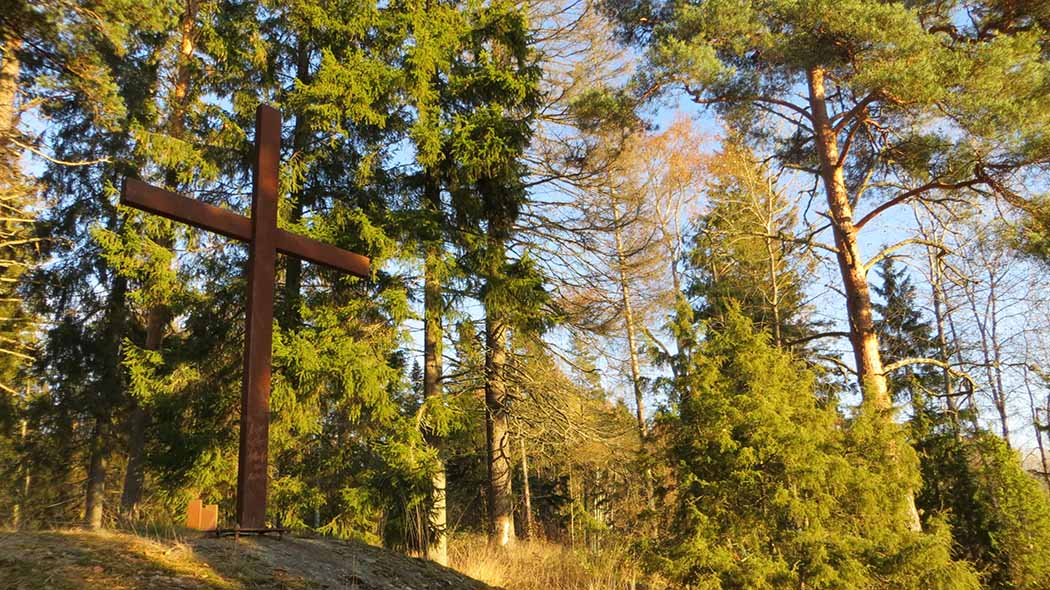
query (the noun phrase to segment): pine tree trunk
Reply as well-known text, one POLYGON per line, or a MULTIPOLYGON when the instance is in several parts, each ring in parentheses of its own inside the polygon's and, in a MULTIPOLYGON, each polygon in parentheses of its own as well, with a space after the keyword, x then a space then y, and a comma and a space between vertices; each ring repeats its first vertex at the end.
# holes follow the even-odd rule
POLYGON ((507 546, 514 543, 515 535, 513 515, 512 471, 507 404, 508 400, 505 379, 506 349, 506 327, 499 316, 499 311, 489 308, 486 312, 486 365, 485 369, 486 429, 488 468, 488 489, 489 537, 490 543, 500 546, 507 546))
POLYGON ((853 222, 853 213, 845 185, 843 164, 840 160, 837 136, 828 117, 825 93, 824 70, 812 67, 809 71, 809 97, 814 123, 814 133, 820 164, 820 173, 825 187, 837 251, 837 259, 847 300, 851 339, 860 384, 866 401, 871 402, 878 410, 889 410, 892 405, 883 368, 873 317, 870 295, 863 262, 857 240, 857 232, 853 222))
POLYGON ((84 527, 90 529, 97 529, 102 528, 107 458, 108 454, 107 427, 105 418, 97 416, 89 443, 90 454, 87 478, 84 523, 84 527))
POLYGON ((18 82, 20 71, 20 58, 18 54, 22 46, 22 39, 17 37, 14 31, 9 31, 7 37, 3 39, 3 50, 2 63, 0 63, 0 142, 5 143, 16 122, 16 106, 18 82))
MULTIPOLYGON (((433 220, 435 235, 427 236, 424 275, 424 368, 423 381, 424 397, 428 399, 439 398, 442 394, 442 352, 443 330, 442 321, 444 310, 440 269, 442 255, 440 219, 441 215, 440 185, 429 171, 425 181, 425 204, 433 220)), ((428 558, 443 565, 448 565, 446 497, 446 475, 444 463, 439 456, 439 464, 432 476, 432 494, 429 518, 429 526, 432 536, 428 545, 428 558)), ((427 437, 432 447, 439 448, 440 442, 432 434, 427 437)))
MULTIPOLYGON (((850 336, 859 381, 864 398, 876 411, 889 412, 893 407, 882 362, 873 316, 873 312, 864 264, 859 247, 852 208, 844 181, 844 165, 840 158, 838 138, 829 118, 825 93, 825 71, 818 67, 811 67, 807 73, 810 105, 821 178, 825 188, 837 252, 837 259, 846 296, 850 328, 850 336)), ((915 505, 914 494, 910 489, 903 499, 912 530, 921 530, 921 522, 915 505)))
POLYGON ((524 437, 521 436, 519 427, 519 441, 521 457, 522 480, 523 508, 522 523, 524 528, 523 533, 523 538, 528 539, 532 539, 534 534, 534 527, 531 503, 531 488, 529 480, 528 461, 527 451, 524 437))
MULTIPOLYGON (((27 463, 23 462, 18 470, 22 475, 22 488, 16 502, 13 507, 12 512, 12 528, 19 529, 22 524, 22 508, 28 498, 30 486, 30 474, 27 463)), ((24 445, 27 434, 28 426, 27 420, 23 419, 20 422, 20 442, 24 445)))

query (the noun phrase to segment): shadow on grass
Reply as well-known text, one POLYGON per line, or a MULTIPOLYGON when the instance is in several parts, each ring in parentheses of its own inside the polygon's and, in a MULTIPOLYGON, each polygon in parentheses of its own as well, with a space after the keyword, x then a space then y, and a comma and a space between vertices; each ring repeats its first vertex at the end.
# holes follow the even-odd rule
POLYGON ((406 588, 417 590, 473 590, 487 588, 484 584, 459 573, 424 560, 408 557, 361 543, 315 538, 264 539, 260 538, 224 539, 209 538, 200 533, 171 529, 168 534, 149 537, 118 531, 90 532, 76 530, 23 532, 0 532, 0 590, 113 590, 136 589, 177 590, 200 589, 235 590, 304 590, 312 588, 342 588, 362 590, 390 590, 406 588))

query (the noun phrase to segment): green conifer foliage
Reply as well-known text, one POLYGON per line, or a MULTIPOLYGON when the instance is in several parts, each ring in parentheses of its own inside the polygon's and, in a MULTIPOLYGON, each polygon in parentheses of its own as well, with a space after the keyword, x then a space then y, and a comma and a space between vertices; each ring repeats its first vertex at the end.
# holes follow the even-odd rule
POLYGON ((998 436, 984 431, 962 436, 952 431, 934 433, 919 442, 918 447, 922 456, 922 473, 925 485, 917 499, 920 507, 929 514, 940 514, 951 526, 957 557, 971 561, 982 575, 983 587, 996 590, 1015 589, 1033 590, 1046 588, 1046 572, 1050 571, 1050 499, 1035 479, 1023 469, 1017 452, 1009 448, 998 436))
POLYGON ((529 27, 522 8, 506 1, 467 7, 468 28, 463 31, 450 66, 445 90, 440 99, 447 130, 442 152, 448 163, 447 182, 455 224, 454 238, 464 253, 464 264, 479 281, 473 294, 483 303, 486 320, 486 385, 487 427, 490 464, 490 525, 502 529, 501 539, 513 539, 509 436, 506 356, 510 330, 541 330, 545 321, 543 306, 548 299, 538 269, 525 253, 514 259, 507 250, 526 195, 523 180, 526 170, 521 158, 531 137, 533 123, 539 103, 539 71, 530 47, 529 27))
MULTIPOLYGON (((823 193, 841 279, 856 372, 863 394, 883 419, 890 420, 892 403, 876 332, 864 251, 859 233, 875 218, 899 204, 952 190, 975 197, 992 193, 1021 206, 1035 195, 1021 178, 1040 170, 1050 158, 1050 97, 1045 88, 1050 66, 1044 8, 1038 3, 948 1, 888 2, 880 0, 669 0, 608 0, 604 5, 621 21, 623 37, 647 51, 648 65, 637 78, 640 93, 648 97, 670 90, 682 91, 699 105, 715 107, 729 126, 823 193)), ((912 501, 904 502, 913 529, 921 526, 912 501)), ((889 453, 892 461, 903 453, 889 453)))
MULTIPOLYGON (((393 241, 402 232, 397 215, 405 200, 393 148, 405 136, 398 65, 403 32, 396 26, 399 10, 374 3, 305 2, 267 4, 260 30, 262 59, 253 66, 259 78, 277 86, 286 120, 294 120, 288 158, 284 161, 282 185, 288 196, 281 204, 282 226, 371 257, 374 273, 367 280, 349 278, 318 266, 284 261, 283 313, 275 333, 271 436, 272 478, 271 520, 345 537, 354 536, 400 548, 418 548, 407 523, 423 504, 434 454, 427 449, 412 414, 414 400, 407 380, 404 323, 410 315, 406 278, 385 271, 408 257, 393 241)), ((241 17, 251 26, 252 14, 241 17)))
MULTIPOLYGON (((910 421, 911 435, 918 455, 922 484, 916 500, 927 521, 942 519, 950 526, 953 556, 971 562, 980 573, 983 588, 1044 588, 1049 558, 1050 500, 1034 478, 1024 471, 1017 453, 1008 448, 1000 438, 987 431, 966 432, 933 394, 940 392, 943 373, 926 365, 914 365, 888 378, 896 396, 909 400, 912 410, 910 421)), ((874 290, 883 301, 873 304, 880 317, 876 323, 887 360, 891 362, 907 358, 935 356, 932 329, 917 306, 916 290, 906 271, 887 258, 877 266, 882 284, 874 290)))
POLYGON ((754 154, 739 142, 730 141, 716 157, 710 168, 712 174, 707 189, 710 207, 697 221, 693 249, 689 254, 691 283, 688 288, 689 296, 700 299, 699 319, 720 318, 734 301, 757 327, 773 335, 775 343, 784 346, 813 332, 808 322, 803 277, 812 271, 816 260, 803 244, 791 241, 798 215, 797 208, 790 198, 777 185, 768 165, 759 162, 754 154))
MULTIPOLYGON (((897 267, 892 258, 886 258, 877 265, 877 273, 882 282, 872 290, 882 301, 873 301, 873 308, 879 317, 875 322, 884 359, 889 363, 911 358, 928 358, 934 356, 935 344, 932 327, 917 307, 916 289, 906 269, 897 267)), ((920 364, 906 367, 888 377, 891 390, 897 399, 911 400, 916 411, 924 406, 922 399, 939 387, 941 372, 934 367, 920 364)))
POLYGON ((118 269, 102 260, 98 230, 121 233, 127 219, 112 206, 121 175, 136 173, 128 163, 134 159, 133 128, 153 119, 148 96, 157 86, 155 57, 160 41, 155 33, 170 25, 162 2, 143 11, 125 2, 101 2, 90 18, 58 1, 47 10, 32 11, 32 26, 21 29, 33 51, 25 54, 26 79, 33 81, 23 89, 26 99, 38 102, 40 115, 53 122, 41 139, 53 156, 43 175, 44 196, 52 206, 41 216, 47 235, 49 264, 33 271, 27 280, 34 308, 49 323, 37 372, 43 390, 29 410, 29 435, 25 452, 30 457, 64 457, 58 462, 40 461, 35 489, 62 497, 58 514, 39 513, 37 517, 69 519, 82 505, 68 499, 77 496, 68 482, 80 473, 77 464, 88 464, 87 525, 102 524, 109 462, 119 441, 116 415, 127 401, 121 358, 121 344, 134 328, 128 315, 128 282, 118 269))
POLYGON ((898 469, 886 466, 886 440, 899 434, 884 432, 885 423, 861 411, 847 430, 836 408, 817 402, 814 377, 804 364, 771 345, 767 334, 757 333, 736 307, 730 307, 723 323, 712 325, 690 360, 692 367, 678 417, 669 420, 673 431, 670 459, 677 464, 674 514, 656 551, 650 552, 651 564, 680 587, 721 589, 830 588, 978 588, 977 576, 966 564, 950 560, 951 539, 945 527, 935 523, 926 534, 911 532, 892 520, 899 497, 891 489, 912 484, 900 481, 898 469))

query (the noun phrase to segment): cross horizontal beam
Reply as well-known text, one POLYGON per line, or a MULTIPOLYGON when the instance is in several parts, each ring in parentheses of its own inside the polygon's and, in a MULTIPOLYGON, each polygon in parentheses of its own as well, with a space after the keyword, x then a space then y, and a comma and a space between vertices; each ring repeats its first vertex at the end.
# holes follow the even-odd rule
MULTIPOLYGON (((121 203, 199 228, 217 233, 232 239, 248 242, 252 239, 251 218, 145 183, 139 179, 126 178, 121 193, 121 203)), ((277 228, 276 237, 276 248, 279 252, 362 277, 369 275, 370 258, 277 228)))

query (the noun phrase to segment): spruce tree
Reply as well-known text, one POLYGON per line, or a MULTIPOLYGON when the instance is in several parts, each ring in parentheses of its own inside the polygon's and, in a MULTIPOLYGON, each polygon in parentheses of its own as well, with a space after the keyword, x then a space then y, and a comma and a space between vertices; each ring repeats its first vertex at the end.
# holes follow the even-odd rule
MULTIPOLYGON (((52 239, 47 254, 57 261, 29 276, 35 309, 50 322, 39 367, 39 378, 47 384, 46 393, 30 411, 32 427, 41 427, 55 417, 64 422, 50 443, 65 445, 69 457, 81 458, 87 465, 84 523, 91 528, 102 525, 108 464, 117 445, 116 414, 127 402, 120 345, 129 333, 128 282, 114 267, 102 261, 97 230, 121 232, 127 219, 112 204, 122 175, 133 174, 133 128, 149 122, 148 95, 157 87, 151 58, 157 47, 151 34, 167 25, 162 8, 136 12, 119 3, 103 3, 92 23, 84 23, 75 12, 56 12, 22 31, 37 37, 31 39, 35 52, 26 56, 25 65, 35 84, 23 91, 39 103, 42 114, 60 123, 43 136, 54 152, 43 178, 53 205, 44 217, 52 239), (66 63, 83 64, 75 68, 62 67, 66 63), (65 440, 58 432, 72 434, 65 440)), ((59 488, 70 472, 60 469, 44 474, 44 481, 59 488)))
MULTIPOLYGON (((905 268, 898 269, 892 258, 885 258, 876 267, 881 284, 872 289, 882 301, 873 301, 873 308, 878 316, 875 323, 883 356, 888 363, 909 359, 929 358, 934 355, 935 347, 932 327, 917 307, 917 292, 905 268)), ((933 391, 939 390, 939 380, 941 376, 931 365, 905 366, 903 370, 887 377, 891 392, 897 400, 909 400, 915 412, 920 412, 925 404, 924 400, 933 391)))
POLYGON ((788 353, 772 345, 768 334, 757 332, 736 306, 729 306, 722 322, 709 322, 703 341, 688 360, 692 365, 677 415, 665 418, 673 433, 669 459, 675 466, 674 506, 658 544, 648 553, 650 565, 684 588, 769 589, 789 587, 838 588, 978 588, 978 577, 966 563, 950 560, 952 541, 947 529, 931 521, 929 534, 913 532, 902 526, 892 488, 902 485, 894 467, 885 465, 887 435, 882 422, 861 411, 847 430, 836 406, 817 401, 814 374, 788 353))
POLYGON ((1050 498, 1036 479, 1024 469, 1019 455, 994 434, 983 430, 961 435, 942 420, 940 428, 928 428, 926 434, 917 444, 922 462, 923 487, 916 500, 926 515, 939 515, 949 523, 953 541, 953 552, 958 558, 970 561, 982 574, 982 586, 990 590, 1020 589, 1031 590, 1045 588, 1047 571, 1050 566, 1050 498))
MULTIPOLYGON (((906 399, 912 408, 909 422, 912 441, 917 451, 922 485, 915 501, 928 523, 942 518, 950 527, 953 557, 970 561, 982 575, 982 587, 991 589, 1020 588, 1040 588, 1050 559, 1050 539, 1045 538, 1050 530, 1050 499, 1031 475, 1025 472, 1020 458, 1002 439, 983 429, 965 430, 947 404, 937 403, 935 395, 941 392, 944 372, 920 363, 889 377, 890 388, 898 399, 906 399)), ((917 306, 916 290, 906 270, 896 266, 890 257, 877 266, 882 284, 874 289, 882 301, 873 304, 879 316, 876 324, 885 357, 889 362, 934 356, 935 346, 931 326, 917 306)))
POLYGON ((533 119, 539 103, 537 69, 529 44, 529 29, 522 9, 501 1, 481 7, 471 7, 467 17, 470 24, 452 65, 447 94, 442 99, 451 122, 445 158, 456 165, 449 175, 449 188, 456 227, 456 238, 465 251, 469 268, 481 284, 478 293, 485 312, 485 369, 486 435, 489 472, 489 532, 491 541, 506 546, 514 537, 507 356, 509 330, 538 328, 536 312, 543 297, 537 270, 526 258, 512 260, 507 249, 525 196, 523 154, 530 138, 533 119))
POLYGON ((778 346, 787 346, 812 334, 814 329, 808 323, 803 277, 813 270, 815 257, 794 234, 799 212, 790 197, 780 189, 768 166, 759 162, 754 154, 739 142, 730 140, 709 166, 711 176, 707 188, 710 205, 707 211, 697 219, 693 248, 689 255, 691 283, 687 288, 691 297, 699 299, 698 319, 719 318, 734 301, 756 326, 769 332, 778 346))

